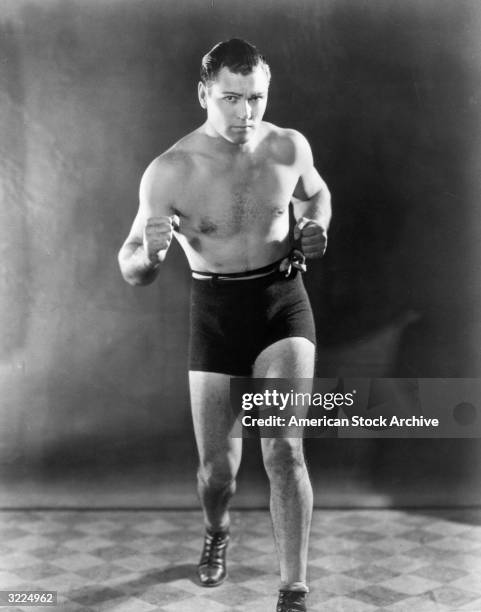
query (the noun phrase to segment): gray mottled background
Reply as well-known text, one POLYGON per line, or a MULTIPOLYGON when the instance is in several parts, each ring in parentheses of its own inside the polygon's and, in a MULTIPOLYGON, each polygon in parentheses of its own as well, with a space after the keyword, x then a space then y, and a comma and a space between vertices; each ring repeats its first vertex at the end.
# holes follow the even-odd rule
MULTIPOLYGON (((333 192, 334 211, 329 250, 323 262, 311 264, 306 280, 316 314, 319 338, 318 376, 479 377, 480 316, 479 237, 481 10, 478 0, 303 0, 185 0, 0 0, 0 245, 2 260, 0 283, 0 458, 4 505, 195 505, 194 476, 196 458, 189 414, 186 363, 189 271, 176 244, 155 285, 131 289, 120 277, 115 257, 136 212, 138 182, 149 161, 204 119, 195 97, 199 59, 216 41, 237 35, 251 40, 267 55, 273 74, 268 120, 303 132, 311 142, 318 168, 333 192)), ((319 505, 467 504, 480 502, 481 449, 479 440, 326 440, 309 441, 307 449, 319 505)), ((256 442, 249 440, 238 499, 241 505, 263 505, 267 499, 256 442)))

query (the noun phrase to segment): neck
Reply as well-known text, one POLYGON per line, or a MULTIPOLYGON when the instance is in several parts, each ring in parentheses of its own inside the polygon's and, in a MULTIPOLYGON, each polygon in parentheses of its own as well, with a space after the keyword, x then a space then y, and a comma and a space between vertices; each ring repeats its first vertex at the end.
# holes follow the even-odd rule
POLYGON ((249 154, 254 152, 258 144, 258 138, 255 136, 247 141, 238 143, 228 140, 222 136, 206 121, 203 127, 204 134, 209 137, 213 146, 219 151, 224 154, 236 155, 239 154, 249 154))

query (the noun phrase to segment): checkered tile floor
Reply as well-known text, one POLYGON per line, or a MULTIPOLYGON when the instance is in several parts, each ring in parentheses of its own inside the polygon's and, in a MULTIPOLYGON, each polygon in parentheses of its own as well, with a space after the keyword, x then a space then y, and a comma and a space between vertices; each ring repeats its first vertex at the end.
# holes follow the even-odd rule
MULTIPOLYGON (((275 610, 278 575, 268 512, 233 512, 232 540, 229 552, 229 580, 214 590, 197 586, 194 575, 202 541, 201 514, 196 512, 128 511, 5 511, 0 513, 0 589, 57 590, 59 603, 57 607, 9 607, 7 611, 34 610, 145 612, 268 612, 275 610)), ((328 612, 376 612, 481 611, 481 510, 410 511, 368 510, 357 511, 319 510, 314 513, 310 551, 309 610, 328 612)))

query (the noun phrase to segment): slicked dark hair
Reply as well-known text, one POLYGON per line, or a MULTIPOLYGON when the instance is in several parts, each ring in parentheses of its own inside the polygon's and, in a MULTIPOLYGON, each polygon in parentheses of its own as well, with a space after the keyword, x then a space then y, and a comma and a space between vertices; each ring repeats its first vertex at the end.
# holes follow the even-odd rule
POLYGON ((232 38, 232 39, 218 43, 202 58, 200 73, 200 80, 207 86, 211 84, 216 78, 220 70, 224 67, 228 68, 233 73, 245 75, 250 74, 257 66, 261 65, 269 80, 271 75, 269 67, 263 55, 261 55, 255 46, 244 40, 239 38, 232 38))

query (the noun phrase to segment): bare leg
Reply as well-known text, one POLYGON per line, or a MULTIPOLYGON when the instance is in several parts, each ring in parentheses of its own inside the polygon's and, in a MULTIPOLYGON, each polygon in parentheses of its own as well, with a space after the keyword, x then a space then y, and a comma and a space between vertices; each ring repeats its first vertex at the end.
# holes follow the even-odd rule
MULTIPOLYGON (((282 587, 287 588, 306 590, 306 580, 308 543, 313 501, 312 489, 304 458, 302 438, 264 438, 261 440, 264 463, 271 487, 270 506, 275 539, 279 557, 282 587)), ((312 378, 314 371, 314 361, 315 349, 313 344, 305 338, 287 338, 275 343, 264 350, 255 362, 254 376, 260 378, 312 378)))
POLYGON ((212 531, 222 531, 229 527, 228 503, 235 491, 235 480, 240 464, 242 449, 242 439, 229 437, 235 418, 230 407, 229 394, 230 376, 224 374, 198 371, 189 371, 191 401, 194 430, 199 454, 198 491, 204 514, 206 527, 212 531))

